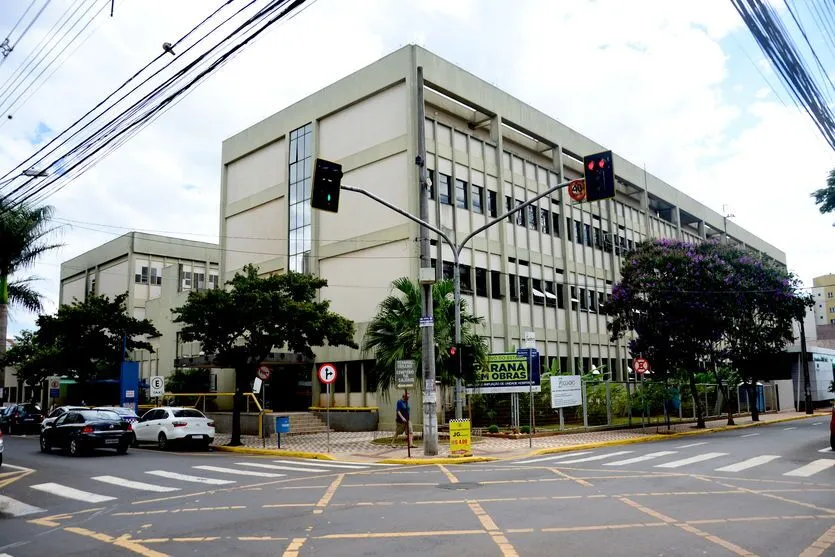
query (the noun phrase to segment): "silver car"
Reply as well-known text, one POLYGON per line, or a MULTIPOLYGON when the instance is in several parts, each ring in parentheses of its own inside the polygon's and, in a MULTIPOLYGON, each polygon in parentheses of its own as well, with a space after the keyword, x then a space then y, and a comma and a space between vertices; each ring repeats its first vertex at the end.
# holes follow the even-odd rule
POLYGON ((67 412, 77 410, 86 410, 90 408, 79 406, 61 406, 52 410, 43 420, 41 424, 41 431, 44 431, 44 429, 55 421, 59 417, 67 412))

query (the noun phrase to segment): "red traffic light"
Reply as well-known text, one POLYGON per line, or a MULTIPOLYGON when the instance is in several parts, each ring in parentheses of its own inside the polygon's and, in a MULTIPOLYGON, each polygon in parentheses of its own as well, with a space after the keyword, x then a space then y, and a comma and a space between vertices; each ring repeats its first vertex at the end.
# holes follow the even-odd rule
POLYGON ((599 168, 604 168, 605 166, 605 161, 604 159, 600 159, 598 163, 599 168))
POLYGON ((451 356, 455 356, 457 352, 457 348, 455 346, 451 346, 449 349, 449 353, 451 356))
POLYGON ((587 167, 589 171, 594 170, 594 161, 592 160, 588 162, 587 167))

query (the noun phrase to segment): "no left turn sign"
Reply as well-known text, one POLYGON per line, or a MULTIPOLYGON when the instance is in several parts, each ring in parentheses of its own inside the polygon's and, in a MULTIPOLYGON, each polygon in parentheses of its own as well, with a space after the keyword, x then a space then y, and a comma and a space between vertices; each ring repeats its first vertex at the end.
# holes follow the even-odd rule
POLYGON ((321 382, 325 384, 331 384, 336 380, 337 376, 337 372, 336 368, 333 364, 329 363, 325 363, 320 365, 318 369, 318 376, 321 382))

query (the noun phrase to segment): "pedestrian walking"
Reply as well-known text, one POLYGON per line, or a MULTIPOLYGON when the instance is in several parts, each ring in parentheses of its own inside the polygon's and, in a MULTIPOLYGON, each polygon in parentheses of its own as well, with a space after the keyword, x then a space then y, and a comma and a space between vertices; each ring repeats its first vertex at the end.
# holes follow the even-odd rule
POLYGON ((395 447, 397 437, 402 433, 404 433, 409 447, 416 448, 416 446, 412 444, 412 435, 410 418, 409 393, 405 390, 403 396, 397 401, 396 408, 396 430, 391 443, 391 447, 395 447))

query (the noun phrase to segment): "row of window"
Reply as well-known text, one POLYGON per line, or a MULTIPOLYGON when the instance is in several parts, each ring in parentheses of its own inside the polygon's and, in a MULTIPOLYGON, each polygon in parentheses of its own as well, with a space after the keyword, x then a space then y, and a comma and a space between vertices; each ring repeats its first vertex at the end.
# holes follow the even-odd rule
MULTIPOLYGON (((485 211, 485 187, 473 184, 460 179, 454 179, 455 187, 454 198, 456 207, 469 210, 483 215, 485 211)), ((431 183, 429 190, 430 199, 435 199, 435 194, 437 190, 440 204, 452 205, 453 196, 452 187, 453 180, 451 176, 441 173, 437 173, 429 169, 428 173, 431 183)), ((486 190, 486 207, 489 217, 497 217, 497 192, 490 190, 486 190)))
POLYGON ((135 283, 139 284, 162 285, 162 280, 161 271, 157 268, 154 267, 142 266, 140 272, 135 274, 135 283))
MULTIPOLYGON (((509 296, 511 301, 552 307, 565 308, 564 285, 546 280, 508 274, 509 296)), ((497 299, 504 298, 500 271, 490 270, 488 279, 488 270, 480 267, 473 268, 467 265, 459 265, 461 293, 497 299)), ((569 290, 573 311, 578 309, 595 312, 599 312, 606 301, 611 299, 611 294, 573 286, 569 290)), ((442 264, 442 274, 445 279, 452 280, 454 275, 454 263, 445 261, 442 264)), ((434 269, 437 260, 431 259, 431 264, 434 269)), ((520 262, 524 265, 528 262, 520 262)))

